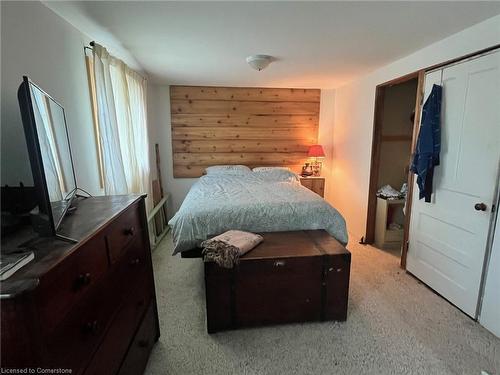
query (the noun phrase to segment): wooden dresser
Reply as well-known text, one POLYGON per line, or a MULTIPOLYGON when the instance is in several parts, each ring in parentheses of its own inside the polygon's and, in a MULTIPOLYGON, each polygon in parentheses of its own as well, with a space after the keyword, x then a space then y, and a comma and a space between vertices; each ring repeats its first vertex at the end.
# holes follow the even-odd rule
POLYGON ((303 186, 314 192, 322 197, 324 197, 325 184, 325 178, 323 177, 300 177, 300 181, 303 186))
MULTIPOLYGON (((1 300, 1 368, 32 368, 71 369, 71 374, 143 374, 152 347, 160 335, 146 217, 144 196, 109 196, 81 199, 75 203, 77 210, 63 220, 59 233, 79 241, 74 244, 54 238, 39 239, 31 244, 36 259, 0 284, 1 300)), ((16 241, 25 240, 30 233, 6 240, 3 249, 16 246, 16 241)))

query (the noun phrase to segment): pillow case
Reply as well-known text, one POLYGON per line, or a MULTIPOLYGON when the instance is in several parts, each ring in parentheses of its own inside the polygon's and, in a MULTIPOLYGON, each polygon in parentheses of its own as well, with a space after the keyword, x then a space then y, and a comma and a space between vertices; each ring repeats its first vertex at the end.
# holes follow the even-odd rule
POLYGON ((279 169, 268 169, 255 171, 251 172, 256 176, 264 180, 269 181, 279 181, 286 182, 299 183, 300 180, 296 173, 286 169, 279 169))
POLYGON ((251 170, 254 172, 264 171, 277 170, 285 170, 290 171, 290 168, 286 167, 272 166, 264 167, 256 167, 251 170))
POLYGON ((251 173, 251 169, 248 167, 244 165, 214 165, 216 166, 211 166, 206 168, 205 171, 207 175, 219 175, 223 174, 232 175, 240 175, 244 174, 251 173))

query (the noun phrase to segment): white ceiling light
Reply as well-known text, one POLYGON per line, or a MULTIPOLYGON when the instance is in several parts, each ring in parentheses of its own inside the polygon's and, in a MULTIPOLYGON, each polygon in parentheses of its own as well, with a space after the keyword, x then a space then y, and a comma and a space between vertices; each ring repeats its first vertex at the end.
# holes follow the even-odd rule
POLYGON ((266 68, 274 59, 272 56, 266 55, 262 55, 258 54, 260 55, 256 55, 248 56, 246 59, 247 63, 254 69, 260 71, 266 68))

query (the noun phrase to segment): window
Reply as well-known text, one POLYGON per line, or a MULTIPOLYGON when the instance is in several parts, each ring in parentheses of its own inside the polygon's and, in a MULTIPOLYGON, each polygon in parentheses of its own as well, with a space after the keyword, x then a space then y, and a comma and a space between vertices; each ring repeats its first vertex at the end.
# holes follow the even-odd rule
POLYGON ((87 71, 88 81, 91 103, 92 116, 93 120, 93 124, 96 146, 96 150, 98 162, 98 172, 99 176, 100 188, 103 189, 104 185, 103 164, 101 148, 101 142, 99 133, 99 129, 97 111, 97 104, 95 86, 95 81, 93 73, 93 61, 92 56, 85 55, 85 59, 87 71))
POLYGON ((147 129, 146 96, 146 80, 120 60, 110 55, 104 47, 94 44, 91 56, 86 56, 95 132, 99 163, 100 174, 105 194, 150 193, 150 186, 149 146, 147 129))

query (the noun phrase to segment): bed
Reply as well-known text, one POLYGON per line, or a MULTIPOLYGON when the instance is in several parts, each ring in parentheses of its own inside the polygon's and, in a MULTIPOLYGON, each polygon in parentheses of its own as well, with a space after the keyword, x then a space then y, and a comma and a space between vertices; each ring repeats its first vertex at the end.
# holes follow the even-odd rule
POLYGON ((201 177, 192 187, 179 210, 169 222, 172 229, 174 245, 174 254, 189 251, 199 246, 202 241, 231 229, 235 229, 259 233, 323 229, 345 246, 348 240, 345 221, 338 211, 322 198, 300 184, 298 176, 291 172, 282 170, 265 170, 260 173, 249 171, 247 172, 209 174, 201 177))

